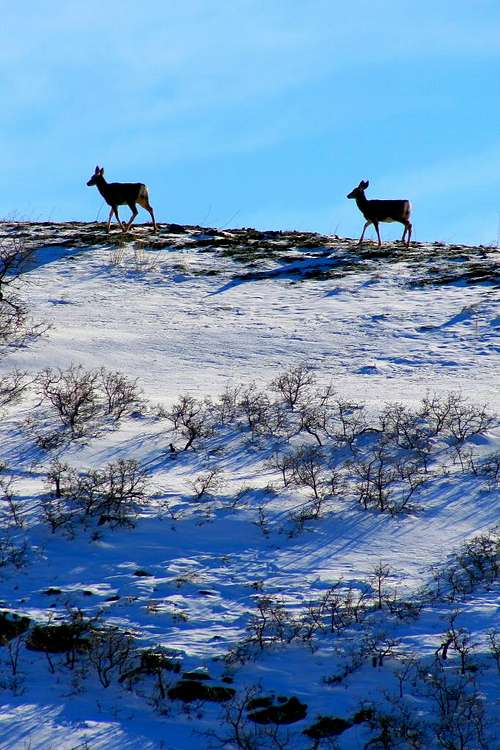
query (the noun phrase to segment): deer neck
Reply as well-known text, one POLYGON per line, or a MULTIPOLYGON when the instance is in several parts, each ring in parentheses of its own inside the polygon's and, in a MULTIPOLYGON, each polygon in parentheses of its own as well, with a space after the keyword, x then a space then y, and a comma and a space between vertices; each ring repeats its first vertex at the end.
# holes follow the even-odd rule
POLYGON ((356 196, 356 202, 357 206, 361 212, 363 215, 368 205, 368 201, 364 193, 364 191, 360 191, 356 196))
POLYGON ((96 185, 102 197, 106 199, 107 196, 109 192, 108 189, 108 184, 104 177, 104 176, 101 175, 96 178, 96 185))

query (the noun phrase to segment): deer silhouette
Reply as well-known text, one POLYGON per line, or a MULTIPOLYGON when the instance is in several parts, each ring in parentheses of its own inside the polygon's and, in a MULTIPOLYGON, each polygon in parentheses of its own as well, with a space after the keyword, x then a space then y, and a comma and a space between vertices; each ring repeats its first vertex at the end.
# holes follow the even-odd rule
POLYGON ((374 224, 378 239, 378 246, 381 247, 381 241, 379 229, 379 222, 392 222, 396 221, 402 223, 405 227, 402 238, 403 243, 407 234, 406 246, 409 246, 412 229, 412 225, 410 221, 411 209, 411 205, 410 201, 405 199, 395 200, 367 200, 364 191, 369 187, 369 181, 362 180, 357 187, 352 190, 347 196, 347 198, 356 200, 356 204, 366 220, 358 245, 361 244, 366 230, 370 224, 374 224))
POLYGON ((104 168, 96 166, 95 171, 87 183, 87 187, 95 185, 106 202, 111 208, 106 231, 110 231, 111 220, 114 213, 114 215, 123 232, 130 230, 132 224, 138 213, 135 205, 138 204, 148 211, 152 219, 154 231, 157 232, 157 226, 153 210, 149 202, 149 195, 147 186, 142 183, 108 183, 104 177, 104 168), (124 224, 119 218, 118 209, 119 205, 128 205, 132 212, 129 222, 124 224))

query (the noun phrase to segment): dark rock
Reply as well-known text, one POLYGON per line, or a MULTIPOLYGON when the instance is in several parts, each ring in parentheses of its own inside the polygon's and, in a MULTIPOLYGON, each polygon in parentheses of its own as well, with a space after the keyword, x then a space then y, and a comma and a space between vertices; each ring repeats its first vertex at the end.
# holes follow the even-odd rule
POLYGON ((84 636, 87 627, 82 623, 70 624, 72 623, 63 623, 58 625, 36 625, 30 633, 26 643, 26 649, 34 651, 40 651, 50 653, 63 653, 74 650, 85 650, 88 646, 88 641, 84 636))
POLYGON ((186 680, 182 679, 168 691, 168 696, 173 700, 180 700, 184 702, 192 702, 198 700, 202 701, 223 702, 231 699, 235 693, 235 689, 222 686, 210 686, 198 680, 186 680))
POLYGON ((260 724, 290 724, 304 719, 307 713, 307 705, 302 703, 296 697, 292 697, 280 705, 272 705, 259 711, 255 711, 248 714, 248 718, 253 721, 260 724))
POLYGON ((352 719, 352 724, 359 724, 369 720, 373 718, 374 713, 373 708, 367 707, 361 709, 355 713, 352 719))
POLYGON ((0 645, 4 645, 13 639, 24 633, 28 628, 30 624, 30 618, 8 611, 0 612, 0 645))
POLYGON ((318 739, 340 735, 342 733, 353 726, 352 722, 338 717, 320 716, 318 720, 308 728, 303 731, 303 734, 313 739, 318 739))

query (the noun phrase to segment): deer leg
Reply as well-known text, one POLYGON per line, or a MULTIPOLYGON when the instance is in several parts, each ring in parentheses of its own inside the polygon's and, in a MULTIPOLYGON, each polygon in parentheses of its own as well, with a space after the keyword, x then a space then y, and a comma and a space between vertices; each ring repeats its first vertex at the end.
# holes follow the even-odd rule
POLYGON ((379 223, 376 221, 373 222, 373 223, 375 227, 378 239, 378 247, 381 247, 381 239, 379 231, 379 223))
POLYGON ((358 245, 359 243, 360 245, 363 240, 365 232, 367 228, 372 222, 368 220, 365 223, 362 233, 362 234, 359 240, 358 245))
POLYGON ((108 233, 110 229, 111 218, 113 214, 114 214, 119 225, 122 229, 123 231, 123 225, 119 217, 117 206, 112 206, 108 223, 108 233))
POLYGON ((134 220, 138 214, 135 204, 128 204, 132 212, 132 214, 129 221, 125 226, 125 230, 123 231, 129 231, 134 220))
POLYGON ((140 196, 138 201, 141 206, 146 210, 147 210, 151 217, 153 225, 154 232, 157 233, 157 226, 152 206, 150 204, 147 196, 140 196))
POLYGON ((109 234, 111 222, 114 211, 114 210, 115 209, 111 208, 109 215, 107 227, 107 231, 109 234))
POLYGON ((150 206, 148 207, 146 207, 146 209, 150 214, 152 219, 153 225, 153 229, 155 233, 158 231, 153 210, 154 209, 150 206))
POLYGON ((412 230, 412 224, 408 220, 406 228, 408 232, 408 236, 406 245, 409 247, 412 230))
POLYGON ((406 246, 409 247, 410 240, 412 228, 412 224, 408 220, 401 222, 403 223, 405 228, 403 234, 401 241, 403 243, 405 243, 405 238, 408 233, 408 238, 406 242, 406 246))

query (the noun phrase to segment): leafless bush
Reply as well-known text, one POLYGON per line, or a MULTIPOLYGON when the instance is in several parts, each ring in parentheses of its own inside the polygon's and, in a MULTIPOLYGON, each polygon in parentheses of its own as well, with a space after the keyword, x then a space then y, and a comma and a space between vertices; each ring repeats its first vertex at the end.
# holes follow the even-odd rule
POLYGON ((104 402, 105 413, 112 416, 118 420, 126 413, 141 403, 141 394, 137 384, 137 380, 129 380, 126 376, 119 372, 108 371, 104 368, 100 368, 98 382, 104 402))
POLYGON ((310 499, 291 514, 292 520, 300 525, 307 520, 319 518, 326 503, 331 498, 340 494, 344 487, 344 479, 341 471, 334 467, 329 469, 325 464, 325 455, 323 450, 320 446, 308 445, 302 445, 283 455, 274 454, 269 463, 270 468, 279 469, 285 487, 293 486, 310 489, 311 493, 310 499))
POLYGON ((393 442, 398 447, 407 451, 413 451, 423 458, 427 457, 433 448, 431 427, 423 415, 423 411, 413 411, 401 403, 392 403, 386 405, 379 417, 380 429, 385 441, 393 442))
POLYGON ((24 633, 8 641, 6 645, 7 659, 13 677, 17 676, 19 669, 19 663, 21 651, 21 647, 25 644, 26 637, 24 633))
POLYGON ((220 491, 224 483, 224 471, 219 467, 212 467, 203 474, 197 476, 195 480, 191 483, 194 493, 194 499, 198 501, 220 491))
POLYGON ((381 610, 386 597, 385 582, 391 575, 391 571, 390 566, 379 561, 373 569, 370 577, 370 581, 376 593, 377 601, 377 608, 381 610))
POLYGON ((484 698, 478 690, 473 675, 458 675, 444 668, 437 660, 431 669, 427 668, 420 672, 425 693, 432 701, 434 709, 432 715, 436 717, 433 727, 438 745, 445 750, 466 750, 473 748, 487 750, 488 744, 485 719, 484 698))
POLYGON ((371 655, 373 650, 375 640, 370 632, 357 636, 355 642, 349 642, 342 650, 338 652, 340 664, 338 671, 324 678, 324 682, 329 685, 333 685, 340 684, 348 675, 352 674, 365 664, 371 655))
POLYGON ((395 456, 386 444, 379 443, 366 454, 355 458, 350 464, 354 475, 354 491, 358 500, 366 510, 370 506, 374 506, 382 512, 399 513, 407 509, 415 493, 426 481, 425 470, 421 462, 410 456, 395 456))
POLYGON ((418 721, 407 705, 400 700, 385 710, 372 704, 368 713, 368 724, 374 735, 364 746, 368 750, 419 750, 426 747, 426 740, 423 726, 418 721))
POLYGON ((274 453, 267 463, 267 466, 272 470, 278 471, 281 475, 283 486, 285 489, 293 483, 293 475, 294 455, 290 453, 274 453))
POLYGON ((405 683, 413 680, 416 675, 418 663, 417 657, 412 653, 407 653, 398 655, 396 664, 395 673, 399 686, 399 697, 401 700, 404 696, 404 689, 405 683))
POLYGON ((27 563, 29 546, 26 540, 20 539, 7 534, 0 537, 0 569, 11 565, 18 569, 23 567, 27 563))
POLYGON ((3 516, 3 526, 13 525, 21 529, 24 526, 23 509, 22 505, 16 496, 15 489, 15 481, 13 476, 7 473, 5 464, 0 463, 0 521, 3 516))
POLYGON ((290 453, 289 456, 291 467, 291 483, 299 487, 305 487, 311 490, 315 499, 318 500, 322 496, 327 485, 324 463, 324 454, 320 447, 312 446, 300 446, 290 453))
POLYGON ((258 435, 263 435, 278 436, 287 435, 289 430, 289 421, 287 413, 281 404, 272 401, 266 392, 258 389, 255 383, 250 383, 240 394, 239 402, 238 406, 254 438, 258 435))
POLYGON ((132 637, 117 627, 108 627, 94 630, 89 641, 88 656, 91 665, 95 668, 99 681, 104 688, 108 688, 113 678, 118 678, 131 668, 134 642, 132 637))
POLYGON ((226 750, 226 748, 236 748, 240 750, 283 750, 293 747, 291 734, 288 728, 274 724, 266 726, 258 724, 248 719, 248 713, 252 706, 254 701, 261 696, 261 688, 252 685, 241 693, 237 693, 231 700, 224 703, 221 708, 221 715, 216 728, 204 733, 209 742, 207 747, 216 750, 226 750))
POLYGON ((489 646, 489 650, 495 662, 498 671, 500 674, 500 634, 497 629, 493 628, 487 632, 487 639, 489 646))
POLYGON ((18 403, 30 385, 30 380, 26 371, 15 370, 0 376, 0 411, 10 405, 14 405, 18 403))
POLYGON ((469 454, 468 469, 476 476, 484 479, 489 490, 492 491, 500 487, 500 451, 497 451, 477 459, 472 453, 469 454))
POLYGON ((185 443, 182 450, 186 451, 195 444, 213 435, 214 428, 210 405, 189 395, 183 395, 179 399, 171 408, 165 411, 165 416, 172 424, 174 430, 185 443))
POLYGON ((136 461, 121 459, 106 465, 103 469, 89 470, 80 473, 66 464, 54 462, 50 465, 47 475, 47 482, 51 492, 43 499, 42 510, 53 531, 62 526, 66 526, 74 520, 81 520, 86 517, 99 517, 99 523, 108 523, 112 526, 123 526, 133 524, 139 506, 148 499, 148 476, 146 470, 140 467, 136 461))
POLYGON ((29 318, 28 307, 17 295, 18 288, 22 283, 22 276, 27 267, 34 253, 34 248, 29 248, 24 241, 17 239, 12 239, 7 242, 0 242, 0 353, 3 353, 6 347, 23 346, 28 340, 36 338, 44 333, 47 329, 46 325, 33 323, 29 318))
POLYGON ((286 609, 282 600, 273 596, 265 596, 258 599, 256 605, 257 613, 253 615, 248 626, 251 641, 256 642, 261 650, 275 643, 290 643, 301 635, 303 628, 303 624, 300 618, 296 618, 286 609))
POLYGON ((470 593, 479 585, 488 586, 498 579, 500 568, 499 562, 500 544, 500 539, 497 528, 484 534, 480 534, 463 544, 457 552, 452 554, 446 563, 438 568, 435 574, 436 583, 439 589, 444 588, 444 595, 452 600, 470 593))
POLYGON ((108 371, 104 368, 93 370, 87 370, 80 365, 71 365, 67 370, 47 368, 39 374, 36 380, 41 401, 51 403, 64 429, 69 429, 73 437, 79 437, 95 427, 98 416, 110 416, 117 421, 134 406, 140 403, 140 392, 137 386, 137 381, 131 381, 125 376, 117 372, 108 371))
POLYGON ((227 386, 214 405, 214 413, 218 422, 222 425, 228 425, 236 421, 239 413, 239 403, 241 391, 242 390, 240 386, 233 387, 231 386, 227 386))
POLYGON ((458 392, 451 392, 443 398, 435 394, 424 398, 422 404, 421 415, 428 421, 433 435, 449 435, 455 444, 460 444, 471 438, 488 430, 495 421, 495 417, 488 412, 486 405, 477 405, 468 403, 467 399, 458 392))
POLYGON ((473 642, 471 633, 466 628, 460 627, 456 627, 456 620, 459 613, 456 611, 449 616, 449 626, 441 644, 436 651, 436 656, 441 658, 444 662, 448 657, 449 648, 454 649, 460 660, 460 674, 465 675, 467 670, 470 666, 469 657, 475 646, 473 642))
POLYGON ((67 370, 47 368, 39 374, 37 381, 39 388, 41 399, 50 403, 54 408, 64 428, 69 428, 73 437, 82 435, 89 424, 95 420, 101 409, 99 402, 98 388, 99 376, 98 371, 87 371, 80 365, 71 365, 67 370))
POLYGON ((270 384, 271 390, 280 394, 285 404, 292 409, 296 406, 298 402, 307 402, 309 397, 311 388, 316 383, 316 378, 310 365, 304 364, 299 364, 291 368, 287 371, 277 376, 270 384))
POLYGON ((347 445, 352 449, 357 438, 369 429, 365 413, 365 406, 361 403, 351 400, 347 400, 336 394, 331 385, 322 390, 316 389, 312 394, 310 399, 299 407, 300 425, 299 429, 311 435, 321 447, 328 440, 332 440, 341 445, 347 445))
POLYGON ((35 247, 29 247, 22 239, 14 238, 7 242, 3 241, 0 244, 0 300, 5 298, 5 293, 19 284, 20 276, 27 270, 35 252, 35 247))

